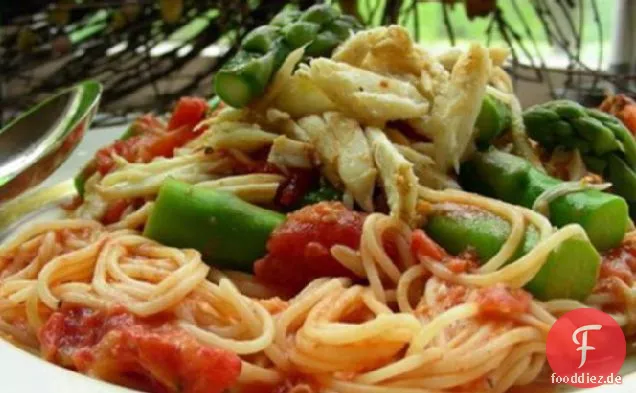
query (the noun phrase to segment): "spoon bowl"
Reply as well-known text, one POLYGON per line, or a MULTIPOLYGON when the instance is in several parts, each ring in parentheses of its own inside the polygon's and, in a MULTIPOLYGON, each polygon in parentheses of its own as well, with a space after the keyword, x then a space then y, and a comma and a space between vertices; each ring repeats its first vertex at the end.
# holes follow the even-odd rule
POLYGON ((96 113, 103 88, 99 82, 87 81, 56 94, 35 106, 0 130, 0 203, 15 197, 42 182, 65 161, 82 139, 96 113))

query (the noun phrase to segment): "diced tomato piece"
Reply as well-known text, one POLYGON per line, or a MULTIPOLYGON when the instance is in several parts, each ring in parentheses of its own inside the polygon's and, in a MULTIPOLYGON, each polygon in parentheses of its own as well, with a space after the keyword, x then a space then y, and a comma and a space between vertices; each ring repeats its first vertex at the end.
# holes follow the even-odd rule
POLYGON ((206 101, 197 97, 182 97, 176 105, 169 122, 168 126, 168 130, 174 130, 181 127, 185 127, 192 130, 205 116, 208 106, 206 101))
POLYGON ((144 115, 135 120, 130 128, 130 134, 128 138, 123 140, 118 140, 98 151, 95 157, 95 169, 104 175, 110 172, 114 166, 113 152, 130 162, 148 162, 157 157, 171 157, 175 148, 180 147, 197 136, 198 134, 194 132, 194 128, 205 116, 208 106, 204 99, 189 97, 184 97, 177 104, 167 127, 159 120, 151 115, 144 115))
POLYGON ((130 162, 136 162, 135 147, 139 142, 143 136, 136 136, 125 140, 117 140, 110 145, 102 148, 97 152, 95 158, 97 170, 103 175, 108 174, 115 164, 111 154, 115 153, 130 162))
POLYGON ((44 358, 59 364, 105 380, 122 384, 134 388, 152 392, 221 393, 236 382, 241 370, 241 360, 237 355, 225 350, 202 345, 196 339, 174 324, 170 318, 141 319, 135 317, 120 306, 105 312, 76 307, 67 306, 51 316, 39 332, 39 337, 44 358))
POLYGON ((170 131, 159 137, 153 138, 146 149, 152 158, 161 156, 166 157, 170 157, 173 155, 175 148, 181 147, 194 138, 199 135, 189 128, 179 128, 172 131, 170 131))
POLYGON ((114 161, 111 155, 113 150, 112 147, 101 148, 96 154, 95 157, 96 169, 103 175, 107 174, 111 170, 114 165, 114 161))
POLYGON ((169 131, 158 132, 157 129, 150 133, 136 135, 124 140, 115 141, 112 145, 106 147, 99 150, 95 156, 97 169, 103 175, 109 173, 115 164, 111 154, 115 153, 122 157, 129 162, 148 162, 157 157, 172 157, 175 149, 182 146, 199 135, 190 128, 182 127, 169 131))
POLYGON ((362 229, 366 214, 349 210, 341 202, 322 202, 304 208, 289 214, 286 221, 272 233, 267 245, 268 255, 256 262, 254 269, 258 280, 288 289, 292 294, 300 290, 313 279, 321 277, 345 277, 356 278, 354 274, 333 258, 330 252, 332 245, 343 245, 357 250, 359 248, 362 229))
POLYGON ((121 199, 113 202, 109 204, 102 218, 102 223, 106 225, 114 223, 118 221, 122 218, 124 211, 131 205, 129 201, 125 199, 121 199))
POLYGON ((435 260, 440 261, 447 256, 446 252, 436 243, 431 239, 426 234, 423 230, 418 229, 413 231, 411 237, 411 250, 416 258, 421 257, 429 257, 435 260))
POLYGON ((517 317, 529 311, 532 298, 530 294, 522 289, 510 288, 500 283, 493 286, 479 289, 477 300, 480 310, 481 316, 489 318, 512 318, 517 317))

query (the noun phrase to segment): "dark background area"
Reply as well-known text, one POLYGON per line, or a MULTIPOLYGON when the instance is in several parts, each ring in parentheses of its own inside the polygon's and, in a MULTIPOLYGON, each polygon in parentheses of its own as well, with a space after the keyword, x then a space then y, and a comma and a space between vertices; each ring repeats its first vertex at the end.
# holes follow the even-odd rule
MULTIPOLYGON (((97 79, 105 85, 100 122, 123 122, 131 114, 149 111, 159 112, 167 110, 179 96, 190 94, 212 97, 212 82, 215 72, 232 53, 242 36, 256 26, 264 23, 286 6, 305 8, 323 1, 309 0, 286 1, 272 0, 60 0, 56 1, 23 0, 0 5, 0 123, 4 122, 50 93, 85 79, 97 79)), ((617 16, 621 0, 437 0, 337 0, 328 2, 357 17, 367 25, 399 23, 407 27, 421 44, 435 50, 476 40, 495 45, 508 45, 514 49, 509 68, 517 83, 525 84, 522 92, 532 91, 528 84, 535 84, 545 91, 533 96, 567 96, 591 104, 597 103, 606 91, 622 90, 631 93, 632 74, 629 62, 619 67, 611 56, 613 40, 618 26, 631 33, 631 26, 621 26, 617 16)))

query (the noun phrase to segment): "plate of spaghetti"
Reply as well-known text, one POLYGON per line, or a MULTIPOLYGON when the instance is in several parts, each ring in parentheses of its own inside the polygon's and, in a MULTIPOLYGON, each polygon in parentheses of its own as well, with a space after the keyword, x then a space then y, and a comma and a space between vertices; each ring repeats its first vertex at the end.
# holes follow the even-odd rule
MULTIPOLYGON (((28 367, 33 386, 49 381, 64 390, 118 392, 116 385, 144 392, 347 393, 490 392, 553 391, 546 351, 547 334, 560 316, 575 309, 592 308, 608 313, 621 327, 629 345, 636 330, 636 235, 630 214, 636 214, 636 140, 618 114, 561 100, 522 109, 504 66, 510 51, 476 44, 434 55, 398 25, 363 29, 354 19, 322 4, 303 11, 287 10, 245 36, 237 54, 215 75, 215 99, 181 98, 167 118, 147 114, 135 120, 119 139, 101 148, 72 181, 26 195, 0 207, 0 360, 11 370, 28 367)), ((621 372, 625 386, 633 383, 629 358, 621 372)))

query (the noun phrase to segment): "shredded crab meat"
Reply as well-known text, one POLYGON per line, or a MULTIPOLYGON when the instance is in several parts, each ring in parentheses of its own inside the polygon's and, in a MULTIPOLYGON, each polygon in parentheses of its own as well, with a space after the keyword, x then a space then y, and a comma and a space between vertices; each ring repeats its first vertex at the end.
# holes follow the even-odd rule
POLYGON ((445 173, 441 172, 434 162, 434 160, 427 155, 421 153, 411 147, 397 144, 395 144, 395 147, 404 158, 413 164, 414 172, 419 180, 419 184, 428 187, 435 189, 444 189, 449 188, 460 189, 459 184, 453 179, 445 173))
POLYGON ((428 113, 429 101, 410 83, 394 78, 358 68, 345 63, 339 62, 324 58, 316 58, 311 61, 309 66, 301 68, 298 72, 307 77, 331 99, 343 113, 360 121, 369 124, 382 124, 391 120, 424 116, 428 113))
POLYGON ((337 110, 336 104, 311 80, 296 72, 290 77, 290 81, 283 87, 283 91, 278 95, 274 103, 274 107, 296 118, 302 117, 314 114, 317 115, 330 111, 337 110))
POLYGON ((283 181, 285 177, 275 174, 249 174, 247 175, 242 175, 226 177, 216 180, 198 183, 195 187, 204 187, 232 193, 246 201, 259 204, 273 202, 278 188, 283 181))
POLYGON ((213 173, 220 173, 227 167, 228 163, 225 159, 199 152, 194 154, 167 159, 163 158, 158 158, 148 164, 134 163, 127 163, 120 169, 107 175, 95 184, 95 190, 103 200, 109 201, 119 199, 142 197, 156 195, 163 181, 170 177, 193 184, 219 177, 213 173))
POLYGON ((274 100, 281 94, 290 83, 293 71, 295 67, 301 60, 304 54, 304 46, 291 52, 286 58, 282 65, 273 78, 264 95, 260 98, 257 101, 254 105, 255 109, 260 110, 269 107, 274 100))
POLYGON ((473 44, 466 53, 461 55, 453 68, 450 81, 441 95, 436 98, 432 109, 428 127, 435 135, 434 140, 436 150, 435 160, 443 172, 453 168, 458 171, 460 162, 472 142, 475 131, 474 125, 480 110, 492 68, 488 50, 481 45, 473 44))
POLYGON ((236 149, 248 152, 258 150, 271 144, 279 135, 265 131, 257 124, 233 121, 227 121, 214 124, 202 135, 198 138, 192 141, 187 147, 194 149, 209 147, 216 149, 236 149))
POLYGON ((431 100, 448 80, 448 74, 441 63, 422 47, 414 43, 405 27, 393 25, 374 28, 354 35, 340 46, 333 54, 332 59, 347 63, 353 66, 385 75, 398 76, 413 82, 420 92, 431 100))
POLYGON ((250 160, 250 155, 268 148, 267 163, 288 174, 287 168, 305 169, 320 168, 322 175, 334 186, 344 192, 345 199, 352 207, 354 202, 364 210, 372 211, 377 200, 374 195, 377 186, 381 185, 390 211, 410 223, 416 222, 415 186, 422 185, 436 189, 460 187, 449 172, 473 152, 474 126, 484 94, 494 92, 509 105, 514 98, 509 77, 502 67, 510 52, 503 48, 487 48, 474 44, 467 50, 453 49, 437 57, 412 40, 407 30, 400 26, 382 26, 353 34, 335 50, 331 58, 315 58, 308 64, 302 64, 303 49, 292 51, 274 77, 265 94, 245 109, 223 108, 196 126, 199 136, 174 152, 174 159, 158 159, 146 164, 131 164, 115 156, 115 170, 104 177, 97 175, 87 181, 85 204, 76 212, 81 217, 101 217, 111 200, 122 198, 153 197, 163 180, 169 176, 190 183, 227 190, 255 203, 271 203, 282 180, 237 176, 241 184, 226 184, 220 176, 234 174, 230 159, 215 151, 231 151, 250 160), (412 134, 392 124, 397 120, 411 129, 412 134))
POLYGON ((267 162, 284 168, 288 167, 309 169, 315 166, 315 152, 312 144, 291 139, 283 135, 281 135, 274 140, 268 156, 267 162))
POLYGON ((323 117, 315 116, 307 117, 299 120, 299 124, 306 130, 322 161, 325 174, 334 184, 343 184, 346 191, 350 192, 353 197, 364 210, 373 211, 373 203, 372 198, 375 185, 377 171, 373 162, 372 154, 362 129, 356 121, 336 112, 328 112, 323 117))
POLYGON ((417 190, 418 180, 414 172, 413 165, 402 156, 397 149, 380 129, 372 127, 368 127, 366 131, 374 156, 376 166, 379 170, 380 177, 391 213, 391 215, 408 223, 414 223, 416 219, 417 190))

